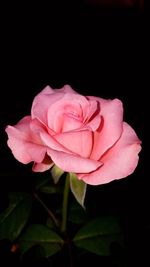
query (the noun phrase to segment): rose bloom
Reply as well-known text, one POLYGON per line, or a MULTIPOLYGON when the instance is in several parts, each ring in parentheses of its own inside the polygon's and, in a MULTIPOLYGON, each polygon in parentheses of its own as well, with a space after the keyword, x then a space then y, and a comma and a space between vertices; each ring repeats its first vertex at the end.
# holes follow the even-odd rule
POLYGON ((19 161, 25 164, 30 162, 34 162, 33 167, 33 171, 38 172, 42 172, 48 170, 55 164, 64 171, 75 173, 79 179, 83 180, 86 184, 97 185, 107 183, 113 180, 122 178, 131 174, 136 168, 138 161, 138 154, 141 150, 140 141, 135 132, 127 123, 123 121, 123 108, 122 103, 119 99, 107 100, 93 96, 83 96, 74 91, 69 85, 65 85, 63 88, 54 90, 48 86, 43 90, 34 98, 31 110, 31 115, 23 118, 14 126, 7 126, 6 131, 8 135, 8 144, 15 158, 19 161))

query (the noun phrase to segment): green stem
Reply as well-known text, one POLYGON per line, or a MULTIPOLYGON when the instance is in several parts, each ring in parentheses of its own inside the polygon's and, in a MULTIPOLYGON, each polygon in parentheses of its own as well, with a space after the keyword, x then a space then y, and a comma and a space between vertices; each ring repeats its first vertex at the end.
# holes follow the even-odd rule
POLYGON ((65 179, 65 184, 63 196, 62 214, 62 220, 61 229, 61 233, 66 233, 67 227, 67 214, 68 202, 69 192, 70 184, 69 173, 67 173, 66 180, 65 179))
POLYGON ((43 207, 45 209, 49 216, 52 220, 57 228, 58 226, 59 228, 59 224, 57 220, 52 212, 45 204, 40 198, 36 192, 33 192, 33 195, 37 200, 43 207))

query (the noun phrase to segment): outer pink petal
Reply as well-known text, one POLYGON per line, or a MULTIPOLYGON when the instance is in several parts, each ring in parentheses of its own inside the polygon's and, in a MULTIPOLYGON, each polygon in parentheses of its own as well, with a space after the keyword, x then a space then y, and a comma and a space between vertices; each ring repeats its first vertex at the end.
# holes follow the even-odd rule
POLYGON ((123 178, 131 174, 135 169, 138 163, 138 158, 139 160, 138 153, 139 153, 141 149, 140 142, 136 134, 132 128, 126 123, 124 123, 123 126, 123 133, 121 137, 117 143, 101 158, 101 162, 105 163, 104 164, 104 165, 94 172, 87 174, 80 174, 77 176, 88 184, 95 185, 104 184, 110 182, 114 180, 123 178))
POLYGON ((17 137, 18 138, 14 137, 17 136, 19 132, 18 131, 18 130, 11 126, 8 126, 6 130, 7 134, 8 134, 9 138, 7 143, 13 154, 16 159, 21 162, 25 164, 26 164, 32 161, 40 162, 42 161, 44 157, 46 152, 46 148, 42 146, 37 144, 31 143, 27 141, 17 137))
POLYGON ((52 162, 48 164, 41 162, 43 163, 34 163, 33 167, 32 168, 33 171, 36 172, 43 172, 50 169, 54 164, 53 162, 52 162))
POLYGON ((117 99, 113 100, 106 100, 100 99, 100 108, 101 122, 99 130, 95 131, 94 135, 94 139, 93 144, 94 142, 93 150, 90 158, 97 160, 120 138, 122 131, 123 110, 121 101, 117 99))
MULTIPOLYGON (((34 98, 31 110, 31 113, 32 119, 36 118, 40 120, 43 124, 48 125, 47 117, 47 113, 50 106, 54 103, 61 99, 63 96, 63 94, 61 93, 56 93, 46 94, 40 93, 34 98)), ((52 114, 51 115, 52 117, 52 114)))
POLYGON ((92 138, 93 134, 91 131, 85 130, 81 130, 83 131, 69 132, 64 133, 55 135, 55 139, 65 147, 74 153, 86 158, 90 156, 92 148, 93 142, 92 138))
POLYGON ((95 170, 102 165, 102 163, 97 161, 92 160, 83 158, 78 156, 79 155, 72 154, 68 154, 60 151, 56 151, 51 149, 48 149, 47 152, 48 154, 56 165, 64 171, 69 172, 73 172, 78 173, 76 172, 88 173, 95 170))
POLYGON ((37 138, 37 135, 33 136, 30 127, 30 123, 31 121, 30 116, 27 116, 22 119, 18 124, 13 127, 14 126, 7 126, 6 131, 8 135, 8 145, 16 159, 25 164, 30 162, 32 161, 41 162, 45 156, 46 150, 46 148, 40 143, 40 139, 37 138))
POLYGON ((49 95, 51 94, 60 92, 65 93, 73 93, 77 94, 76 93, 71 87, 72 86, 65 84, 67 85, 65 85, 61 88, 60 89, 54 88, 56 89, 51 88, 48 84, 35 98, 35 100, 37 96, 42 95, 49 95))
POLYGON ((75 94, 76 93, 69 85, 65 85, 63 88, 59 89, 53 89, 49 86, 47 86, 34 98, 31 111, 32 118, 37 118, 42 122, 47 125, 48 125, 47 118, 47 112, 50 106, 57 101, 61 99, 64 95, 64 94, 73 93, 75 94))
POLYGON ((69 93, 79 94, 75 91, 74 91, 70 85, 67 84, 65 85, 60 89, 55 89, 55 91, 66 93, 68 94, 69 93))

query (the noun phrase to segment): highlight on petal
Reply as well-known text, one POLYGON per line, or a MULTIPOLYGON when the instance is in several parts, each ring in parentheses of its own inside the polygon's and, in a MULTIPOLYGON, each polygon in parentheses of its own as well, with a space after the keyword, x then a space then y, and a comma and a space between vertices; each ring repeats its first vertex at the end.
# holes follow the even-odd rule
POLYGON ((138 163, 139 158, 138 153, 140 152, 141 148, 140 141, 137 136, 133 129, 126 123, 124 121, 123 126, 123 131, 122 135, 118 141, 100 160, 104 164, 95 171, 88 174, 78 174, 78 178, 81 179, 88 184, 95 185, 104 184, 110 182, 114 180, 119 179, 126 177, 132 173, 135 169, 138 163))

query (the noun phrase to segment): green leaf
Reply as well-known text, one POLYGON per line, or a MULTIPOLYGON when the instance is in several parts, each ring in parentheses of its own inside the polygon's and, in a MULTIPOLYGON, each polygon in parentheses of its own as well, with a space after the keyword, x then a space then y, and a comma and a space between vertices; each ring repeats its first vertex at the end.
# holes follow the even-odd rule
POLYGON ((32 199, 30 195, 22 192, 16 192, 14 193, 10 193, 9 196, 10 201, 9 205, 5 211, 0 215, 0 239, 7 238, 13 241, 19 236, 22 230, 26 224, 28 220, 30 213, 32 205, 32 199))
POLYGON ((54 165, 51 170, 52 171, 50 171, 55 184, 58 183, 58 182, 60 178, 64 172, 63 170, 58 167, 59 166, 54 165))
POLYGON ((84 201, 86 192, 87 184, 83 182, 84 181, 78 179, 76 175, 73 173, 69 173, 70 177, 70 184, 71 190, 78 203, 84 208, 84 201))
POLYGON ((52 230, 47 227, 43 225, 35 224, 36 225, 31 225, 26 231, 20 238, 19 240, 20 248, 21 252, 24 253, 28 251, 31 247, 36 246, 41 246, 44 248, 45 252, 45 257, 48 257, 54 254, 60 250, 61 250, 62 247, 64 242, 58 234, 52 230))
POLYGON ((106 256, 110 254, 110 244, 113 242, 118 242, 122 244, 122 236, 120 228, 117 220, 113 217, 103 217, 96 219, 88 223, 82 228, 81 228, 75 236, 73 240, 74 243, 77 247, 82 248, 91 252, 102 256, 106 256))

